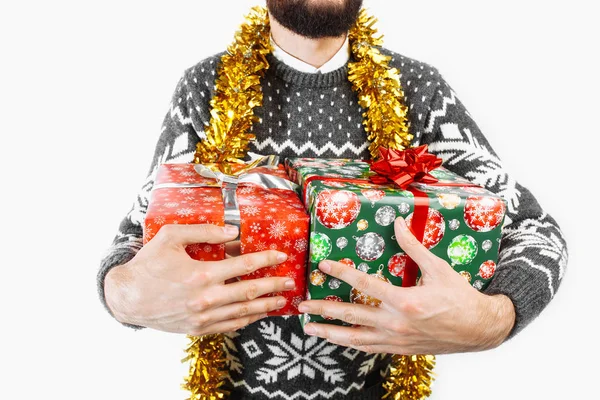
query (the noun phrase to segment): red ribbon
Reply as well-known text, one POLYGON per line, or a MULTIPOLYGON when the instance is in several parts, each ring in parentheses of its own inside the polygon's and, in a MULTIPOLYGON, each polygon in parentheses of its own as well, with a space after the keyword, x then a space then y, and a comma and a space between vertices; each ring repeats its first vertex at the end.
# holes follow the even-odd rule
POLYGON ((382 184, 391 181, 404 190, 413 182, 420 182, 426 184, 432 184, 439 180, 428 173, 442 165, 442 160, 434 155, 427 152, 427 145, 421 146, 404 150, 397 150, 380 147, 379 152, 379 158, 371 164, 371 170, 379 174, 370 178, 373 183, 382 184))
MULTIPOLYGON (((427 152, 427 144, 418 147, 401 150, 388 149, 383 147, 379 148, 379 158, 371 164, 371 170, 379 174, 369 178, 373 183, 382 184, 392 181, 403 190, 408 190, 414 194, 414 207, 411 224, 411 230, 419 242, 423 241, 429 206, 429 198, 426 193, 414 188, 407 188, 411 183, 416 182, 427 184, 434 184, 439 180, 429 173, 440 166, 443 160, 427 152)), ((419 267, 410 257, 405 267, 402 283, 403 287, 415 286, 419 267)))
MULTIPOLYGON (((412 215, 411 225, 410 229, 418 241, 422 243, 423 241, 428 214, 429 208, 429 198, 426 193, 415 188, 412 187, 407 189, 414 194, 414 209, 412 215)), ((415 261, 409 257, 405 266, 402 282, 402 287, 415 286, 419 268, 415 261)))

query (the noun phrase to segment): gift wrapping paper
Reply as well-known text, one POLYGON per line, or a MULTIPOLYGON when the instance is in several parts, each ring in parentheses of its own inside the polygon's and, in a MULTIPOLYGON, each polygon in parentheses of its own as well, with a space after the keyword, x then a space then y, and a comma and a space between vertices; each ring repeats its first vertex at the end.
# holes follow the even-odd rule
MULTIPOLYGON (((241 219, 240 234, 240 250, 242 254, 268 250, 277 250, 288 254, 288 260, 276 266, 263 268, 237 279, 250 279, 275 276, 289 277, 295 280, 297 287, 293 290, 270 294, 270 296, 282 295, 288 301, 282 309, 269 313, 269 315, 289 315, 298 314, 297 306, 303 300, 306 290, 306 267, 308 248, 308 239, 309 217, 295 191, 283 189, 267 189, 253 184, 241 183, 236 190, 241 219)), ((224 227, 224 207, 220 182, 200 176, 196 171, 193 164, 163 164, 159 168, 150 200, 144 225, 144 244, 148 243, 165 224, 212 224, 224 227)), ((225 258, 225 244, 214 244, 199 243, 189 245, 185 248, 191 258, 200 261, 217 261, 225 258)), ((263 173, 288 179, 282 165, 277 168, 258 167, 247 172, 263 173)))
MULTIPOLYGON (((285 161, 288 174, 302 186, 305 205, 311 217, 308 270, 308 298, 347 302, 377 306, 380 300, 362 293, 344 282, 325 274, 318 269, 318 262, 328 259, 340 262, 398 286, 411 286, 416 284, 420 275, 417 267, 402 250, 395 239, 394 222, 398 216, 404 217, 411 230, 415 231, 413 215, 417 204, 424 245, 435 255, 445 260, 475 288, 482 291, 489 283, 495 272, 506 205, 502 198, 441 167, 431 172, 439 181, 433 184, 412 183, 405 191, 392 184, 374 184, 368 180, 373 174, 367 162, 355 160, 293 158, 285 161)), ((305 315, 303 322, 326 320, 320 315, 305 315)))

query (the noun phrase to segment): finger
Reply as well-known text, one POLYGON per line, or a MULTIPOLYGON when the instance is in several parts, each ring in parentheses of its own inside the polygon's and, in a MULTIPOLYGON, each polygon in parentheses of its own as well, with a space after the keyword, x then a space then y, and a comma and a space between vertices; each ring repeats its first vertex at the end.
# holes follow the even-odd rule
POLYGON ((216 334, 229 332, 233 332, 243 328, 259 320, 267 317, 266 313, 262 314, 256 314, 221 322, 216 323, 203 328, 192 329, 191 335, 196 336, 201 336, 211 334, 216 334))
POLYGON ((386 318, 389 318, 389 314, 383 310, 369 306, 356 304, 345 303, 333 301, 321 300, 311 300, 300 303, 298 308, 300 312, 319 315, 336 319, 355 325, 370 326, 374 327, 382 325, 386 318))
POLYGON ((214 275, 215 281, 224 281, 228 279, 252 273, 261 268, 277 265, 287 260, 287 254, 273 250, 259 252, 246 254, 236 257, 210 263, 210 270, 214 275))
POLYGON ((441 259, 432 253, 421 243, 417 240, 406 224, 405 220, 401 217, 398 217, 395 222, 395 235, 398 243, 402 249, 420 268, 423 273, 428 273, 430 274, 435 271, 435 267, 438 266, 441 259))
POLYGON ((191 312, 203 312, 229 304, 253 300, 268 293, 281 292, 291 290, 295 288, 295 280, 285 277, 272 277, 270 278, 261 278, 239 281, 224 285, 218 285, 212 289, 204 290, 201 296, 198 296, 190 300, 187 305, 191 312))
POLYGON ((401 349, 396 346, 390 345, 374 345, 356 346, 341 344, 336 342, 332 340, 328 340, 328 342, 338 345, 353 348, 360 351, 372 354, 381 354, 385 353, 390 354, 409 355, 413 355, 415 352, 406 352, 406 350, 401 349))
POLYGON ((198 326, 206 326, 225 321, 232 320, 255 315, 263 314, 283 308, 286 304, 286 299, 281 296, 256 299, 255 300, 230 304, 207 311, 199 314, 194 317, 194 324, 198 326))
POLYGON ((371 296, 386 302, 398 301, 402 289, 394 287, 391 283, 383 281, 373 276, 353 268, 345 264, 329 260, 324 260, 319 265, 319 269, 327 274, 335 277, 349 284, 354 288, 371 296))
POLYGON ((323 338, 333 343, 348 347, 361 347, 367 352, 372 352, 373 346, 383 344, 382 342, 385 338, 382 333, 371 328, 363 327, 347 327, 329 324, 309 323, 303 328, 306 334, 323 338))
POLYGON ((161 227, 156 236, 159 240, 180 246, 186 246, 191 244, 200 243, 218 244, 230 241, 236 238, 238 233, 237 227, 229 225, 222 227, 209 224, 192 224, 188 225, 180 224, 168 224, 161 227))
POLYGON ((241 254, 240 247, 240 243, 242 243, 239 240, 226 243, 225 247, 225 251, 226 255, 228 258, 235 257, 239 256, 241 254))
POLYGON ((435 343, 431 345, 427 344, 409 345, 399 345, 395 344, 381 345, 373 345, 355 346, 338 343, 332 340, 327 341, 339 345, 353 348, 368 353, 383 353, 403 355, 407 355, 411 356, 417 354, 419 355, 434 354, 438 355, 443 354, 456 353, 456 350, 447 350, 443 348, 439 348, 439 343, 435 343))

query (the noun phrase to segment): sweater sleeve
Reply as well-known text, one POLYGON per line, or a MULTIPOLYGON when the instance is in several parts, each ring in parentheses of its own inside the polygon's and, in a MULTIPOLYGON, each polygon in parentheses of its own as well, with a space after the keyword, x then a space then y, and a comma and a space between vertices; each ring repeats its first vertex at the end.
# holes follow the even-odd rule
POLYGON ((540 314, 556 293, 564 274, 567 262, 567 251, 565 239, 556 221, 544 211, 530 191, 521 185, 509 174, 483 134, 449 85, 441 79, 432 98, 423 130, 422 144, 428 143, 430 152, 443 159, 445 167, 503 197, 507 202, 507 214, 501 239, 499 259, 495 276, 484 292, 490 295, 503 294, 510 298, 514 305, 516 313, 515 325, 509 337, 513 337, 540 314))
MULTIPOLYGON (((104 283, 107 273, 116 266, 124 264, 133 258, 142 246, 143 232, 143 224, 149 202, 150 195, 158 167, 163 163, 187 163, 192 161, 196 145, 200 136, 204 134, 203 126, 206 116, 202 108, 194 105, 194 93, 198 93, 194 88, 193 82, 188 81, 194 70, 187 70, 180 79, 171 100, 168 111, 165 117, 148 173, 136 197, 130 210, 121 221, 116 235, 101 261, 97 277, 97 285, 100 299, 106 309, 110 313, 104 294, 104 283)), ((125 324, 136 329, 140 327, 125 324)))

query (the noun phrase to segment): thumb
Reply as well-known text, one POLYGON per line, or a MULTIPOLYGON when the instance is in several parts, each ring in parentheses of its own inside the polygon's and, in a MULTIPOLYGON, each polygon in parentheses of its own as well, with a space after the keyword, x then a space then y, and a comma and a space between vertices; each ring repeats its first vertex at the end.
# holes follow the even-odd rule
POLYGON ((437 273, 445 261, 431 253, 413 234, 402 217, 398 217, 395 221, 394 229, 397 242, 402 249, 420 268, 423 274, 433 275, 437 273))
POLYGON ((162 240, 173 244, 180 245, 184 247, 188 245, 198 243, 219 244, 228 242, 234 240, 238 234, 238 228, 232 225, 226 225, 223 227, 210 224, 191 224, 187 225, 181 224, 168 224, 161 227, 156 236, 162 240))

